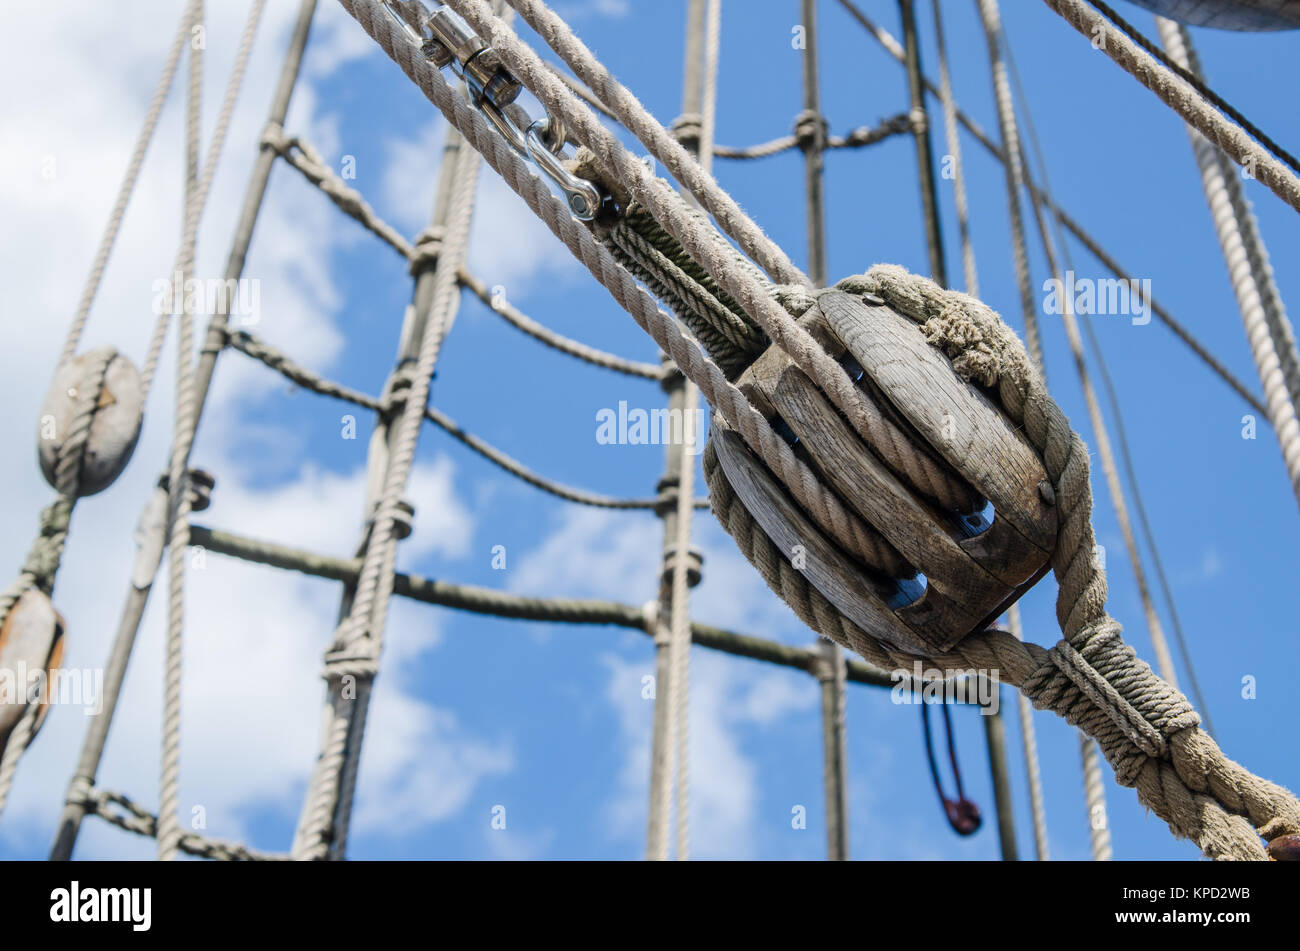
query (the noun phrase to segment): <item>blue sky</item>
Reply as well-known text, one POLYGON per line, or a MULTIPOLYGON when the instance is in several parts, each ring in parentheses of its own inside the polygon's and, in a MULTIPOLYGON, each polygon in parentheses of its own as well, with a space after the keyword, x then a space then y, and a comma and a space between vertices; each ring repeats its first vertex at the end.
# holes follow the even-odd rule
MULTIPOLYGON (((651 643, 635 632, 502 621, 398 602, 391 613, 350 844, 353 858, 638 858, 643 852, 651 704, 641 698, 641 678, 654 670, 651 643), (493 807, 506 807, 507 829, 492 830, 493 807)), ((1289 685, 1300 675, 1288 598, 1296 552, 1296 504, 1265 419, 1254 441, 1241 438, 1245 405, 1157 323, 1092 317, 1118 390, 1139 479, 1222 747, 1263 777, 1298 785, 1289 685), (1256 678, 1257 697, 1242 699, 1242 678, 1256 678)), ((6 105, 0 136, 3 266, 13 290, 3 374, 6 504, 0 566, 16 571, 49 494, 27 450, 42 393, 177 14, 173 2, 130 0, 130 17, 71 0, 52 9, 22 8, 0 66, 41 93, 6 105), (53 182, 36 172, 47 155, 60 159, 53 182)), ((1257 380, 1182 123, 1041 3, 1015 0, 1002 8, 1059 201, 1244 380, 1257 380)), ((338 585, 210 558, 189 574, 182 803, 205 807, 208 835, 286 849, 318 739, 319 663, 337 609, 338 585)), ((433 428, 425 430, 409 495, 418 513, 399 565, 429 576, 531 593, 646 601, 654 595, 661 528, 652 515, 582 510, 513 481, 433 428), (506 546, 507 570, 492 569, 495 545, 506 546)), ((709 858, 819 858, 824 850, 817 683, 803 674, 700 650, 692 655, 693 854, 709 858), (796 805, 807 807, 807 829, 790 828, 796 805)), ((360 531, 368 414, 355 441, 339 438, 344 407, 287 387, 234 352, 223 356, 194 459, 218 477, 213 506, 196 522, 348 555, 360 531)), ((554 479, 615 495, 651 495, 662 466, 662 447, 599 445, 594 437, 601 408, 661 406, 658 386, 589 367, 536 345, 467 296, 440 361, 432 401, 464 426, 554 479)), ((281 164, 245 272, 262 283, 259 333, 335 379, 377 394, 391 365, 410 284, 401 261, 281 164)), ((412 236, 428 219, 444 125, 430 104, 330 0, 325 0, 287 130, 307 135, 334 166, 354 156, 357 186, 385 219, 412 236)), ((998 851, 982 728, 973 710, 953 712, 967 788, 988 821, 970 840, 949 832, 929 782, 916 707, 893 705, 887 691, 851 686, 848 704, 851 855, 865 859, 996 858, 998 851)), ((542 323, 614 353, 654 361, 655 346, 485 168, 469 268, 542 323)), ((69 665, 100 666, 127 586, 131 526, 167 450, 172 359, 167 357, 132 468, 112 489, 79 505, 54 601, 69 619, 69 665)), ((827 157, 830 270, 833 280, 885 261, 927 268, 912 144, 904 138, 827 157)), ((786 134, 801 106, 795 0, 724 0, 717 141, 742 146, 786 134)), ((171 264, 179 219, 180 96, 173 96, 88 331, 87 346, 112 341, 139 362, 148 329, 149 287, 171 264)), ((558 6, 614 72, 667 124, 680 109, 683 1, 571 0, 558 6)), ((905 74, 835 2, 821 2, 823 108, 837 134, 906 109, 905 74)), ((1291 89, 1297 37, 1194 32, 1212 84, 1283 144, 1298 138, 1291 89)), ((296 3, 272 0, 201 234, 199 272, 218 275, 296 3)), ((800 645, 813 637, 762 584, 708 513, 695 521, 706 567, 692 604, 698 619, 800 645)), ((154 597, 101 773, 105 785, 156 806, 161 598, 154 597)), ((56 709, 25 763, 0 832, 0 857, 43 856, 86 721, 78 710, 56 709)), ((717 162, 720 182, 798 263, 806 262, 801 156, 794 152, 759 162, 717 162)), ((983 297, 1020 328, 1001 168, 970 138, 963 141, 983 297)), ((1035 714, 1053 858, 1087 858, 1088 836, 1075 732, 1050 714, 1035 714)), ((984 38, 973 3, 943 0, 957 99, 988 130, 996 127, 984 38)), ((1116 859, 1196 857, 1108 776, 1107 795, 1116 859)), ((1113 510, 1098 474, 1095 523, 1108 557, 1112 611, 1145 659, 1153 655, 1113 510)), ((1300 242, 1296 215, 1256 182, 1247 182, 1286 299, 1300 242)), ((209 129, 246 7, 211 2, 205 130, 209 129)), ((1044 317, 1044 343, 1054 395, 1093 443, 1060 318, 1044 317)), ((1025 777, 1013 693, 1004 695, 1020 854, 1033 855, 1025 777)), ((149 857, 153 846, 100 824, 86 825, 79 856, 149 857)), ((1057 638, 1050 578, 1023 600, 1027 637, 1045 645, 1057 638)), ((961 275, 950 183, 940 182, 950 274, 961 275)), ((894 3, 863 0, 866 11, 899 36, 894 3)), ((920 4, 924 59, 937 76, 929 4, 920 4)), ((1104 277, 1082 248, 1071 249, 1079 276, 1104 277)), ((1122 12, 1153 33, 1151 18, 1127 4, 1122 12)), ((936 114, 935 153, 947 152, 936 114)), ((1048 277, 1035 250, 1035 285, 1048 277)))

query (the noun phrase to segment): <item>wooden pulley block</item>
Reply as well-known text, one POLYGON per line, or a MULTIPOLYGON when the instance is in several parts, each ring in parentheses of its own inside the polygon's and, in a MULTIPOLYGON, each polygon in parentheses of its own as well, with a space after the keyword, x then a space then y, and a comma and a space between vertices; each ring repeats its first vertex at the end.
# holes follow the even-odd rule
POLYGON ((876 299, 827 290, 799 321, 843 368, 875 411, 872 443, 850 424, 821 389, 779 349, 771 346, 737 379, 738 386, 834 495, 897 553, 893 570, 855 555, 810 517, 739 436, 716 416, 710 439, 726 480, 756 522, 814 588, 867 633, 896 648, 921 653, 940 652, 989 625, 1045 573, 1056 541, 1057 517, 1051 485, 1038 454, 989 393, 957 376, 947 356, 928 344, 917 326, 876 299), (907 474, 923 467, 957 489, 947 493, 918 487, 907 474))
POLYGON ((140 376, 130 360, 109 346, 82 354, 59 367, 42 406, 39 430, 38 452, 41 469, 49 484, 57 489, 56 471, 60 452, 74 422, 80 398, 86 387, 95 385, 96 367, 106 358, 108 364, 95 406, 80 473, 77 496, 86 496, 98 493, 112 484, 128 464, 141 430, 144 394, 140 376))
POLYGON ((51 678, 60 665, 63 653, 64 620, 54 608, 48 596, 34 587, 25 592, 13 605, 0 628, 0 753, 4 748, 10 734, 27 710, 27 703, 36 678, 44 677, 43 689, 35 697, 40 706, 33 728, 33 737, 43 722, 49 708, 51 678))

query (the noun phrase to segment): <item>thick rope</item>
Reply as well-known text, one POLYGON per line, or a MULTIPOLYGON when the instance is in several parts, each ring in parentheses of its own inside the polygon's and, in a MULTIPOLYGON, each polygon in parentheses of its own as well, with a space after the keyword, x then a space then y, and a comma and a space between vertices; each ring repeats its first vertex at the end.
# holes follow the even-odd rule
MULTIPOLYGON (((1215 357, 1208 347, 1198 341, 1187 328, 1155 300, 1151 298, 1148 302, 1153 314, 1164 324, 1216 374, 1262 415, 1267 416, 1267 410, 1257 397, 1215 357)), ((1077 222, 1040 190, 1026 170, 1026 184, 1052 212, 1059 222, 1105 267, 1116 277, 1130 284, 1134 283, 1128 272, 1077 222)), ((840 0, 841 4, 888 54, 901 64, 905 61, 904 49, 893 36, 869 18, 850 0, 840 0)), ((1001 163, 1005 162, 1003 151, 978 123, 960 108, 955 108, 957 120, 994 159, 1001 163)), ((940 86, 927 78, 925 84, 927 91, 942 101, 943 95, 940 86)))
POLYGON ((997 387, 1004 408, 1042 454, 1055 491, 1061 522, 1052 562, 1060 587, 1057 612, 1065 638, 1050 652, 1050 661, 1019 683, 1037 706, 1053 709, 1097 739, 1121 784, 1136 786, 1141 800, 1168 823, 1176 835, 1191 838, 1213 858, 1264 858, 1252 824, 1267 840, 1300 829, 1300 805, 1287 790, 1254 776, 1225 757, 1211 738, 1196 727, 1199 719, 1186 698, 1155 676, 1120 638, 1118 625, 1105 614, 1106 573, 1094 562, 1086 449, 1056 406, 1013 335, 985 305, 892 267, 877 267, 864 279, 841 283, 847 289, 869 288, 922 326, 930 341, 954 358, 954 370, 976 383, 997 387))
MULTIPOLYGON (((1224 157, 1206 138, 1189 126, 1188 130, 1216 232, 1229 273, 1267 402, 1266 414, 1276 433, 1294 493, 1300 501, 1300 422, 1297 418, 1297 403, 1300 399, 1300 371, 1297 367, 1295 342, 1253 214, 1246 202, 1241 183, 1224 157)), ((1199 67, 1186 32, 1169 20, 1157 19, 1161 38, 1174 61, 1198 73, 1199 67)))
MULTIPOLYGON (((173 442, 169 472, 169 592, 165 663, 158 843, 158 859, 171 860, 178 856, 181 831, 179 814, 182 662, 185 560, 188 556, 190 501, 188 463, 197 425, 197 402, 194 390, 194 329, 190 295, 184 294, 180 302, 173 302, 178 320, 177 372, 173 442)), ((266 1, 253 0, 243 31, 204 165, 199 173, 200 111, 202 84, 202 49, 191 48, 190 92, 186 126, 188 176, 187 180, 185 225, 175 269, 184 278, 193 273, 200 221, 266 1)), ((161 315, 147 366, 148 377, 143 384, 147 392, 170 315, 161 315)))
POLYGON ((1044 0, 1048 5, 1086 38, 1103 37, 1102 51, 1238 164, 1249 169, 1257 179, 1293 208, 1300 212, 1300 178, 1202 97, 1192 85, 1159 62, 1117 29, 1112 29, 1109 21, 1082 0, 1044 0))
MULTIPOLYGON (((1107 366, 1104 353, 1091 321, 1085 320, 1082 324, 1095 358, 1096 366, 1111 408, 1120 455, 1129 483, 1135 509, 1168 610, 1193 695, 1207 730, 1213 734, 1208 706, 1200 689, 1170 586, 1164 572, 1158 546, 1147 516, 1140 483, 1136 476, 1123 419, 1123 411, 1107 366)), ((1054 262, 1055 257, 1043 218, 1042 207, 1050 203, 1042 196, 1051 193, 1048 169, 1011 46, 1007 42, 1006 53, 1017 95, 1023 107, 1028 138, 1036 155, 1043 189, 1031 189, 1030 194, 1041 239, 1055 276, 1060 277, 1054 262)), ((1054 219, 1056 239, 1068 271, 1074 269, 1069 246, 1059 216, 1054 219)), ((1130 552, 1141 589, 1145 590, 1145 574, 1135 554, 1137 546, 1130 543, 1130 552)), ((1148 596, 1143 604, 1149 618, 1157 616, 1148 596)), ((1075 354, 1078 366, 1084 367, 1082 351, 1075 354)), ((1118 484, 1117 474, 1112 483, 1112 494, 1118 484)), ((1028 160, 1022 155, 1022 164, 1028 170, 1028 160)), ((1110 458, 1109 467, 1114 471, 1114 459, 1110 458)), ((1103 465, 1107 463, 1108 453, 1102 456, 1103 465)))
POLYGON ((113 248, 166 99, 174 79, 182 51, 189 36, 198 0, 190 0, 186 6, 166 57, 161 75, 150 99, 145 117, 89 273, 87 277, 77 309, 66 336, 60 364, 70 361, 74 357, 110 255, 113 248))
MULTIPOLYGON (((619 83, 553 10, 537 0, 508 0, 512 8, 539 34, 589 88, 697 200, 727 234, 778 283, 808 283, 807 278, 699 164, 665 128, 653 118, 632 93, 619 83)), ((460 13, 485 40, 504 53, 490 22, 500 23, 480 0, 453 0, 448 5, 460 13)), ((541 78, 535 68, 521 69, 519 61, 505 60, 523 83, 536 93, 534 82, 541 78)), ((623 182, 628 180, 619 168, 604 164, 605 173, 623 182)), ((545 78, 558 83, 549 69, 545 78)), ((595 149, 603 164, 606 156, 595 149)), ((546 68, 535 58, 535 67, 546 68)), ((549 110, 553 103, 542 99, 549 110)))
MULTIPOLYGON (((1143 34, 1131 23, 1123 18, 1110 6, 1100 0, 1089 0, 1090 4, 1123 30, 1127 36, 1165 67, 1189 84, 1196 92, 1273 153, 1294 172, 1300 173, 1300 161, 1260 129, 1207 85, 1199 69, 1189 68, 1188 64, 1165 52, 1143 34)), ((1165 18, 1156 16, 1158 23, 1165 18)))
MULTIPOLYGON (((683 438, 676 506, 676 534, 671 576, 671 606, 669 656, 671 672, 668 685, 670 694, 670 721, 673 737, 675 812, 675 852, 677 860, 684 861, 690 857, 690 773, 689 769, 690 705, 690 657, 691 629, 689 591, 689 573, 695 461, 691 444, 702 437, 703 433, 692 433, 689 439, 683 438)), ((694 419, 698 403, 698 389, 687 380, 683 396, 683 419, 694 419)))

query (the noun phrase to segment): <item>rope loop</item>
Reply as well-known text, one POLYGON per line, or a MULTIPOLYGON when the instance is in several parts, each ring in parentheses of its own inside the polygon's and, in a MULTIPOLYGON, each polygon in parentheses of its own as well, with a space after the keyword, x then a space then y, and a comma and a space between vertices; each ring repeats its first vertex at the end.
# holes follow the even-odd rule
POLYGON ((417 277, 426 270, 431 270, 436 267, 443 247, 446 231, 444 227, 435 225, 426 227, 417 234, 414 243, 414 247, 410 257, 409 271, 413 277, 417 277))
POLYGON ((689 150, 697 150, 702 137, 703 119, 702 115, 693 112, 680 115, 669 125, 669 131, 683 147, 689 150))
POLYGON ((828 137, 829 126, 825 117, 811 110, 803 110, 796 116, 793 127, 793 133, 800 148, 805 151, 815 150, 824 148, 828 137))

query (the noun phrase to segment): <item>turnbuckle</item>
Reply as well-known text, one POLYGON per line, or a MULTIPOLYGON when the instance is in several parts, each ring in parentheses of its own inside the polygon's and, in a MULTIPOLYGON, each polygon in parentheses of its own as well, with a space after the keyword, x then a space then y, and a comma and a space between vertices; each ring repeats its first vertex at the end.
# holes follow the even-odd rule
POLYGON ((454 73, 465 82, 471 103, 483 114, 517 154, 533 163, 564 192, 570 212, 579 220, 588 221, 595 219, 604 197, 594 184, 570 173, 559 158, 567 138, 562 122, 548 113, 545 119, 532 121, 525 110, 514 104, 523 86, 503 65, 497 52, 485 43, 456 12, 443 5, 431 14, 420 0, 381 0, 381 5, 391 20, 400 26, 409 43, 420 51, 439 71, 450 64, 454 73))

